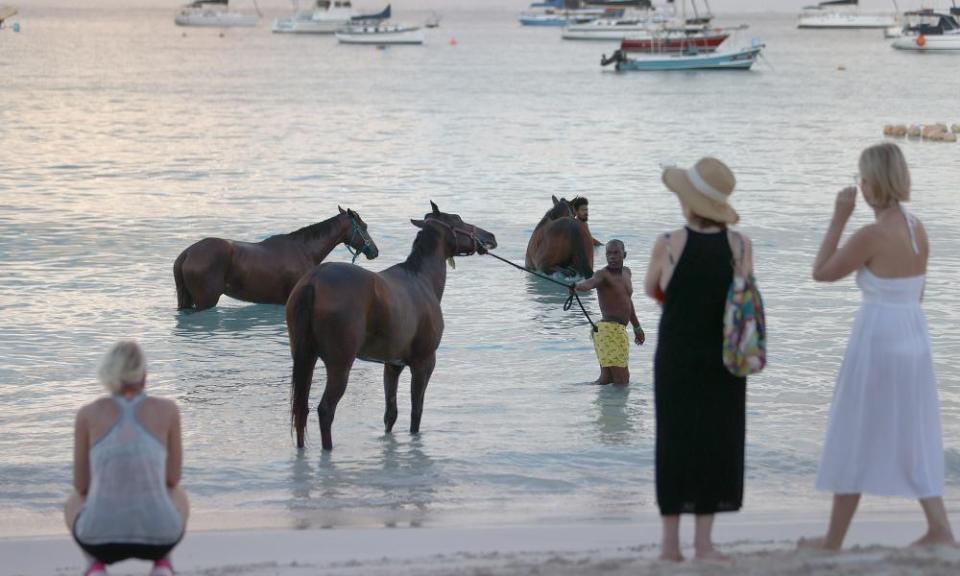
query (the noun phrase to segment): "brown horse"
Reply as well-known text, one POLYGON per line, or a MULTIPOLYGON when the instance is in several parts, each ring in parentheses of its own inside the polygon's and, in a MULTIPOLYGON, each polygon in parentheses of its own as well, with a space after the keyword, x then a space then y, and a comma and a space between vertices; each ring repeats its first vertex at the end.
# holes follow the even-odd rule
POLYGON ((588 227, 575 217, 573 208, 566 199, 558 199, 552 195, 553 205, 537 225, 528 243, 525 262, 527 267, 548 274, 560 272, 566 275, 579 275, 585 278, 591 277, 593 273, 593 241, 588 227))
POLYGON ((367 226, 358 213, 338 207, 339 214, 325 221, 308 226, 287 234, 274 235, 258 243, 253 243, 213 238, 206 238, 192 245, 180 254, 173 265, 179 309, 205 310, 216 305, 221 295, 225 294, 236 299, 258 303, 285 304, 292 289, 304 274, 324 259, 338 244, 343 243, 356 257, 362 252, 369 260, 378 257, 378 249, 366 230, 367 226))
POLYGON ((412 373, 411 395, 412 405, 410 433, 418 434, 426 389, 435 365, 435 353, 440 343, 444 326, 441 304, 446 278, 446 262, 456 256, 467 256, 497 246, 493 234, 466 223, 458 215, 443 213, 431 202, 433 211, 420 220, 410 220, 420 230, 406 261, 376 273, 345 263, 323 263, 299 280, 286 305, 286 317, 293 361, 291 423, 296 432, 298 449, 303 447, 309 408, 308 401, 316 360, 320 357, 326 368, 326 387, 317 409, 324 450, 332 450, 331 430, 337 405, 345 390, 353 363, 357 359, 383 363, 386 406, 384 421, 387 434, 391 431, 397 418, 397 388, 399 376, 407 365, 412 373))

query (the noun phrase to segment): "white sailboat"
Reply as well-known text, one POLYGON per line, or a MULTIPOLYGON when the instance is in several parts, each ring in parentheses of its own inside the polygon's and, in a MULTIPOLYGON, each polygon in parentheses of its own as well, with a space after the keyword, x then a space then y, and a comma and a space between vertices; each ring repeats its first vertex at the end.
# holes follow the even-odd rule
POLYGON ((815 29, 853 29, 876 28, 887 28, 896 25, 895 15, 891 13, 865 13, 859 11, 859 0, 827 0, 813 6, 808 6, 804 8, 799 17, 798 28, 815 29))
POLYGON ((272 30, 276 33, 327 34, 334 34, 336 30, 349 22, 356 15, 354 11, 350 0, 315 0, 311 8, 306 10, 299 9, 299 2, 295 2, 295 12, 289 18, 275 19, 272 30))
POLYGON ((229 9, 229 0, 197 0, 182 7, 180 12, 175 16, 175 23, 180 26, 205 27, 253 27, 257 25, 260 15, 258 6, 256 14, 234 11, 229 9))

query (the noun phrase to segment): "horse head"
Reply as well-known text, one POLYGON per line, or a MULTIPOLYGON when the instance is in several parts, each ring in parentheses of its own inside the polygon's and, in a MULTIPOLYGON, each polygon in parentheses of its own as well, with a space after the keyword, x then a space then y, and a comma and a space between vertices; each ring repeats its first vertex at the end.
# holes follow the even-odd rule
POLYGON ((378 248, 369 234, 367 230, 367 225, 363 220, 358 213, 349 208, 346 210, 338 206, 341 216, 349 217, 351 230, 347 240, 343 242, 357 254, 361 253, 365 255, 368 260, 376 259, 379 253, 378 248))
POLYGON ((442 232, 452 250, 450 256, 465 256, 495 248, 497 244, 495 236, 491 233, 475 225, 467 223, 457 214, 441 212, 435 203, 431 201, 432 211, 424 216, 423 220, 410 220, 415 226, 424 229, 429 225, 442 232))
POLYGON ((546 212, 545 217, 546 220, 554 220, 565 217, 575 217, 575 212, 570 202, 564 198, 557 199, 555 195, 551 197, 553 204, 553 206, 546 212))

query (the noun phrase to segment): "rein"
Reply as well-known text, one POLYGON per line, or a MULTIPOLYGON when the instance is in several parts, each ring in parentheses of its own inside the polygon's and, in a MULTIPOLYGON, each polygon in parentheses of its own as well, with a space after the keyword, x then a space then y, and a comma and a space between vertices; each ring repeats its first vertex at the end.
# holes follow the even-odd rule
POLYGON ((597 325, 593 322, 590 316, 572 285, 562 282, 529 268, 517 264, 488 251, 484 250, 481 254, 489 255, 513 267, 563 287, 570 290, 570 294, 563 306, 563 311, 568 311, 572 308, 573 300, 576 300, 583 314, 591 326, 594 332, 598 331, 597 325))
POLYGON ((354 264, 361 253, 368 249, 371 244, 369 239, 369 235, 365 234, 354 217, 351 217, 352 229, 351 236, 348 242, 344 243, 346 248, 352 257, 351 263, 354 264), (363 242, 363 248, 355 250, 350 246, 357 234, 359 234, 363 242))

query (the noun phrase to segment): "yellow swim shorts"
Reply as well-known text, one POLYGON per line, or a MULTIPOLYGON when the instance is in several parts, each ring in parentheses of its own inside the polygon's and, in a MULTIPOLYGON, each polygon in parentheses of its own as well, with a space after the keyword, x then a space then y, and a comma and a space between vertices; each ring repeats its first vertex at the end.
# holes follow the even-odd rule
POLYGON ((601 367, 619 367, 624 368, 628 367, 629 347, 629 337, 625 326, 615 322, 602 321, 598 323, 598 332, 591 332, 596 353, 601 367))

